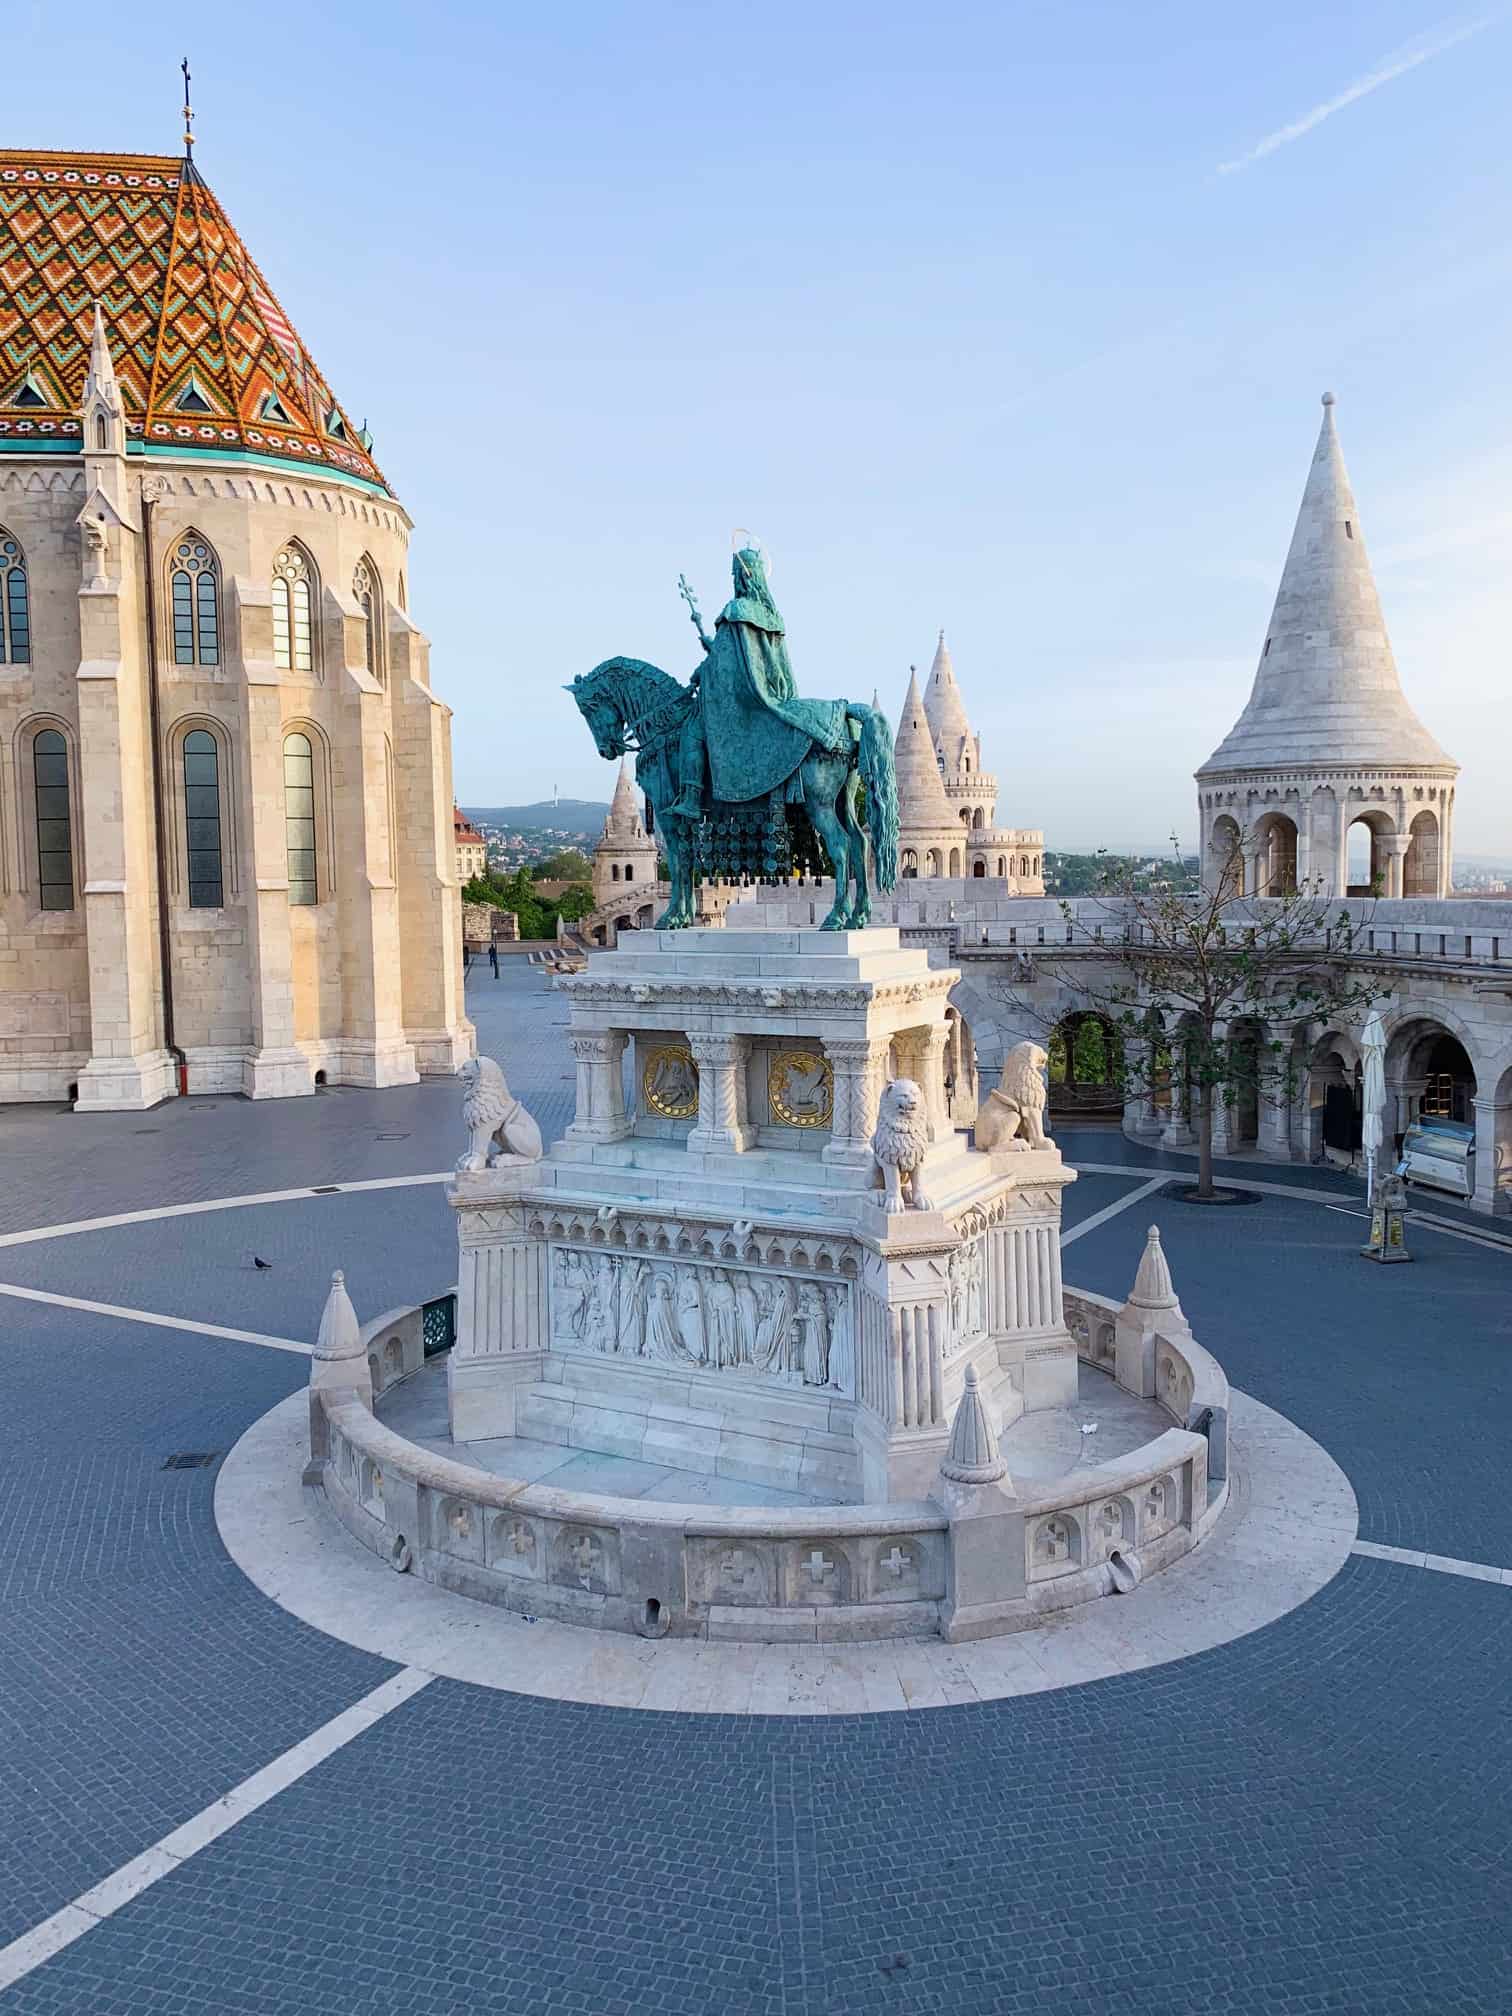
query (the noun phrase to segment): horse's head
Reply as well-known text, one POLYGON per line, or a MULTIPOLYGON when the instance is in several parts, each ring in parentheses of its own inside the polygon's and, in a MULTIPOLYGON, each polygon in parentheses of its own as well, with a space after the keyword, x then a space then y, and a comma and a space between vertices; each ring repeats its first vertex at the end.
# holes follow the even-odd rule
POLYGON ((610 760, 626 753, 626 724, 624 710, 614 683, 601 677, 602 667, 576 678, 563 689, 571 694, 590 729, 600 756, 610 760))

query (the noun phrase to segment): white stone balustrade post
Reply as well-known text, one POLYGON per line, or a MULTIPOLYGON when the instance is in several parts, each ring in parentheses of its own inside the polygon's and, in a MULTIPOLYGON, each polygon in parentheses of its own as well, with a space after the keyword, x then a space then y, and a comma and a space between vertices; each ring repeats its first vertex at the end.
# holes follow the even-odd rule
POLYGON ((830 1139, 821 1153, 826 1163, 862 1168, 871 1161, 871 1138, 876 1125, 878 1103, 890 1045, 887 1037, 829 1040, 823 1046, 833 1073, 833 1107, 830 1139))
POLYGON ((742 1036, 723 1034, 696 1034, 689 1037, 691 1052, 699 1072, 698 1116, 686 1142, 690 1152, 743 1152, 754 1144, 754 1131, 748 1123, 746 1073, 749 1041, 742 1036))
POLYGON ((570 1139, 613 1143, 630 1135, 633 1122, 625 1104, 623 1086, 623 1057, 628 1035, 622 1030, 598 1032, 575 1032, 568 1038, 577 1064, 576 1116, 566 1132, 570 1139))

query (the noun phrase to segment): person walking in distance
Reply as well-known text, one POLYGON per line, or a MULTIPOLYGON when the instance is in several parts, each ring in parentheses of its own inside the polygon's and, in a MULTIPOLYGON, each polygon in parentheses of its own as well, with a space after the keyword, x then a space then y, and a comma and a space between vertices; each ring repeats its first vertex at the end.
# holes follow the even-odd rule
POLYGON ((496 980, 499 976, 499 962, 496 942, 491 941, 489 947, 489 958, 492 975, 496 980))

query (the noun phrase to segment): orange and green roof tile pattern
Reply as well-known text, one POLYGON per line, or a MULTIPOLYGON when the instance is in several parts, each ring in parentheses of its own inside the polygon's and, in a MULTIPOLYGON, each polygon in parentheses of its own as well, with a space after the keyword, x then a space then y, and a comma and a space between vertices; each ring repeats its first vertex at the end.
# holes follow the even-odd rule
POLYGON ((204 453, 262 463, 297 464, 388 491, 359 430, 340 406, 203 177, 183 158, 0 150, 0 448, 81 452, 80 413, 96 301, 100 304, 126 418, 129 447, 135 452, 204 453))

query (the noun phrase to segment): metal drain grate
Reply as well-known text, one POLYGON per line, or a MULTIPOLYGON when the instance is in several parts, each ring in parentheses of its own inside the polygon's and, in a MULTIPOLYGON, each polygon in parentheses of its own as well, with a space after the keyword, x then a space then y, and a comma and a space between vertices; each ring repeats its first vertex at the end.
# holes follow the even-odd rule
POLYGON ((309 1194, 338 1194, 343 1186, 334 1185, 313 1186, 309 1194))
POLYGON ((208 1452, 177 1452, 169 1456, 160 1467, 164 1470, 186 1470, 207 1468, 216 1462, 222 1452, 210 1451, 208 1452))

